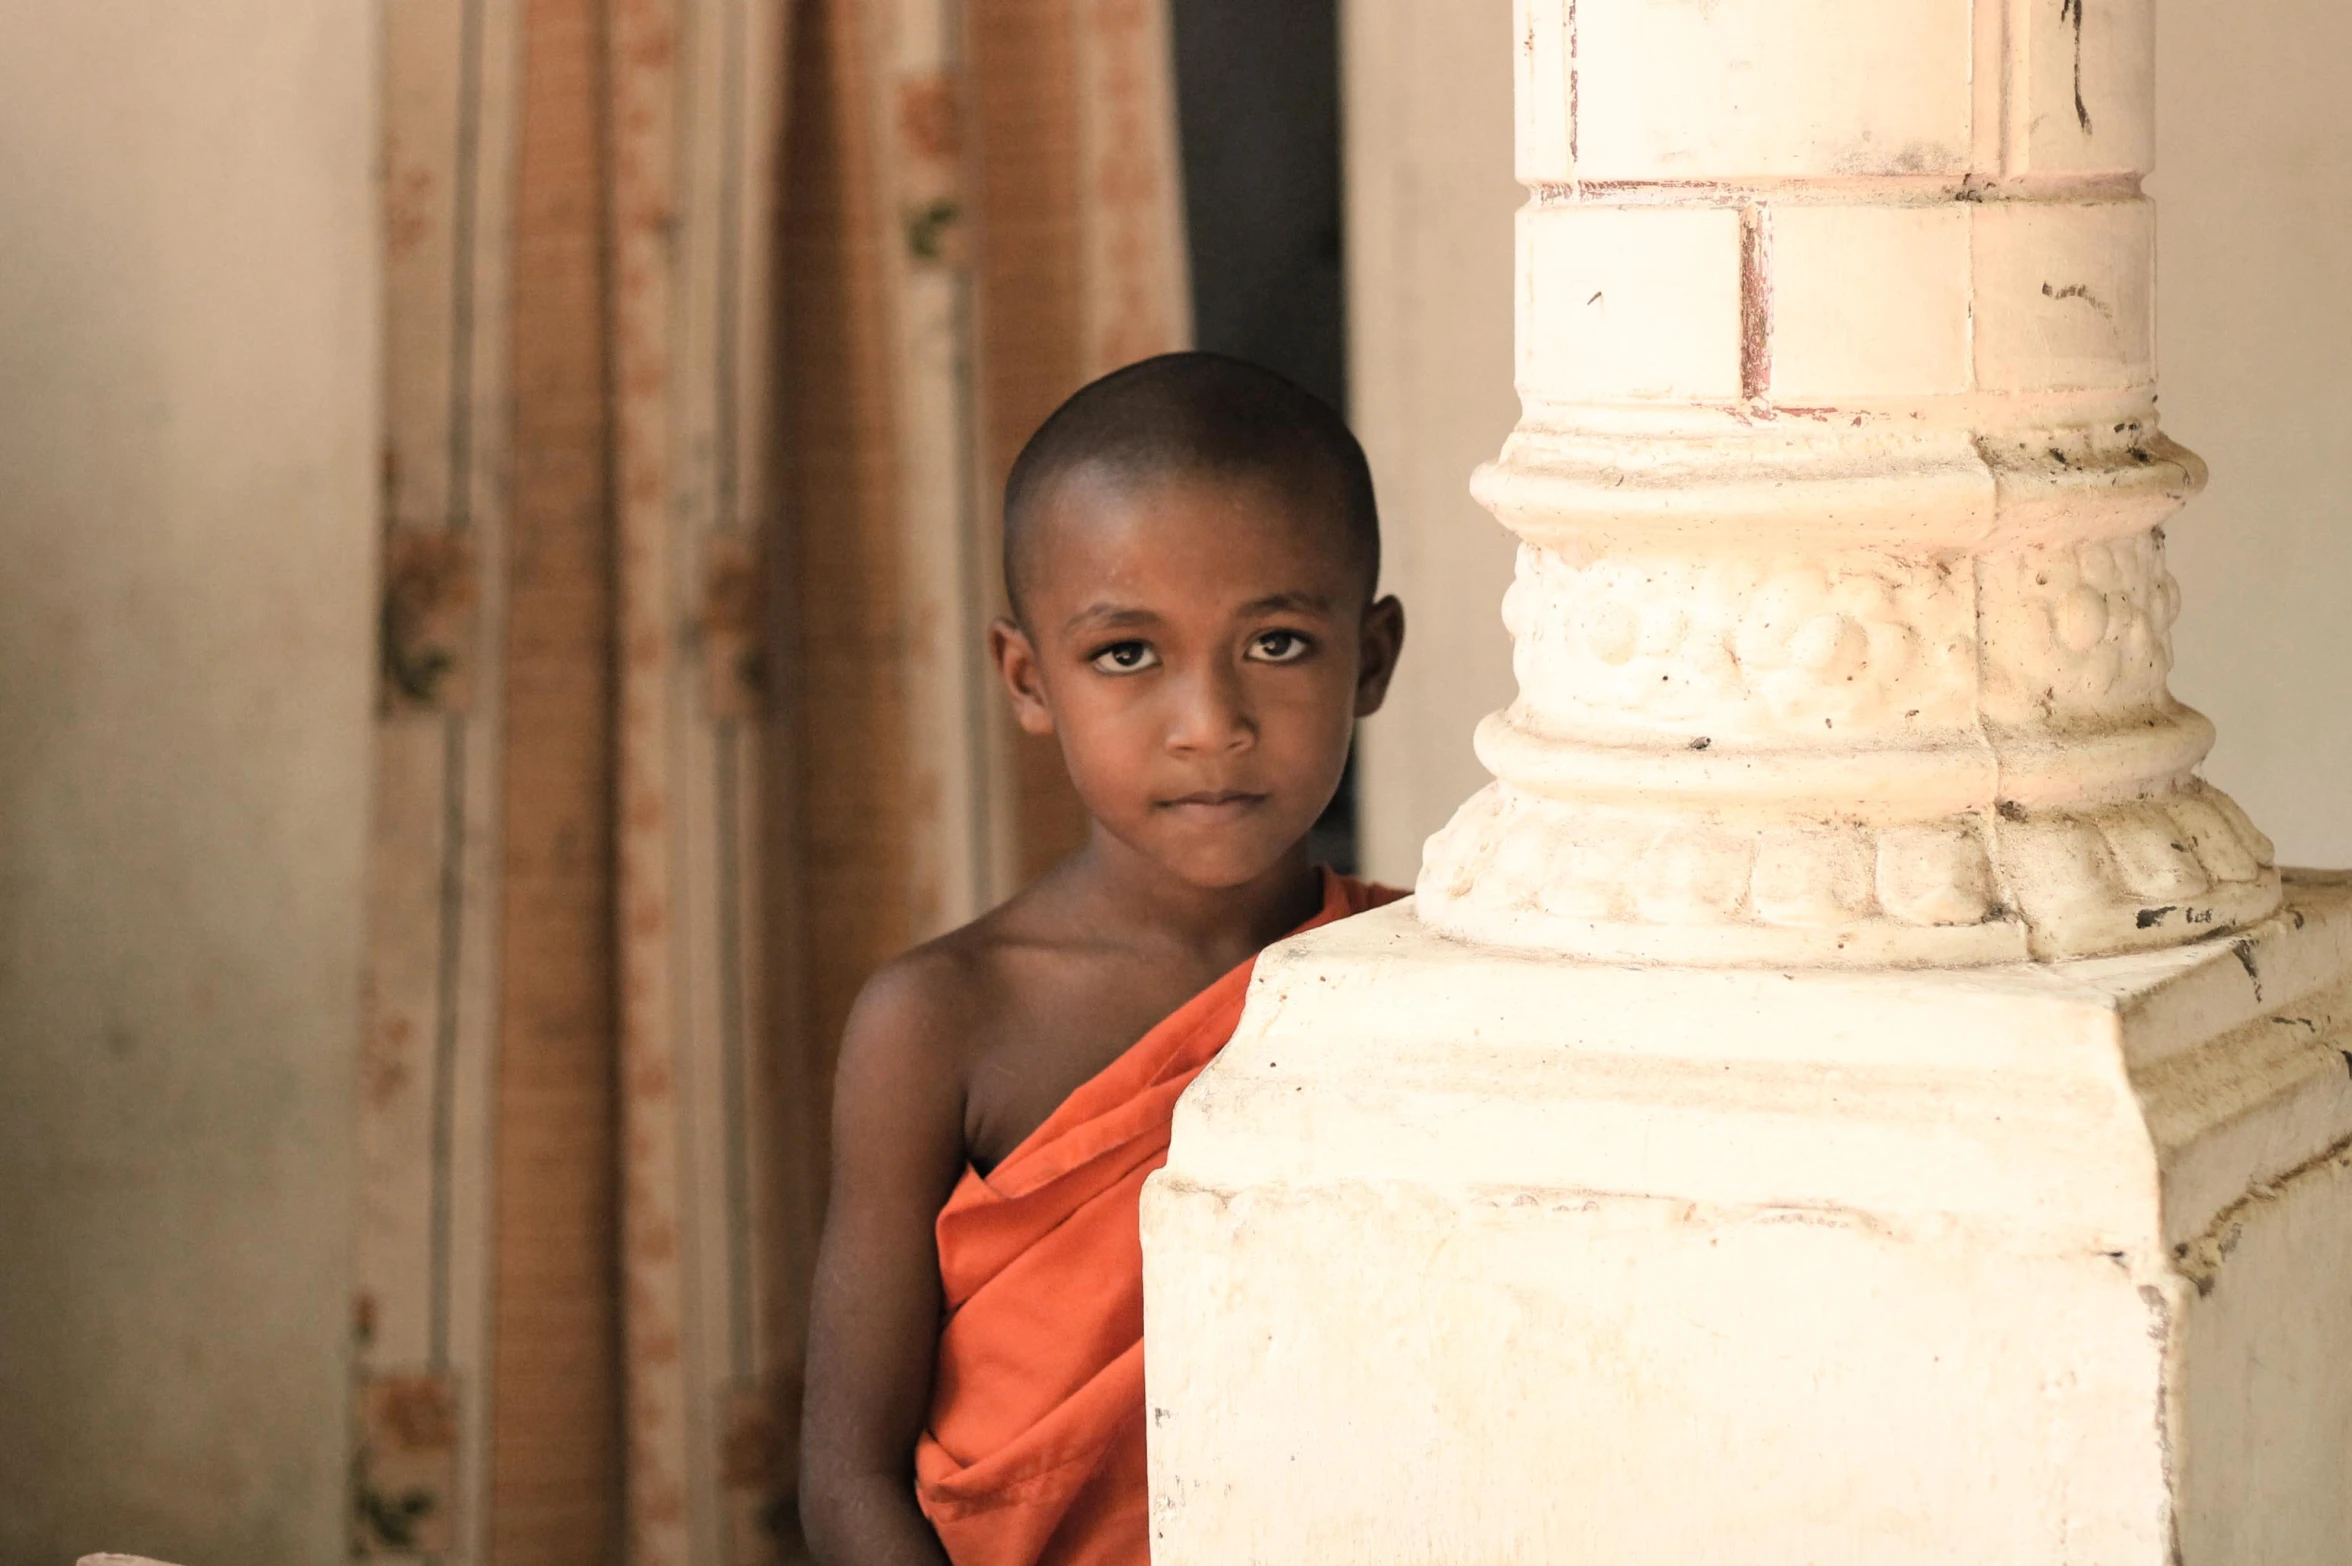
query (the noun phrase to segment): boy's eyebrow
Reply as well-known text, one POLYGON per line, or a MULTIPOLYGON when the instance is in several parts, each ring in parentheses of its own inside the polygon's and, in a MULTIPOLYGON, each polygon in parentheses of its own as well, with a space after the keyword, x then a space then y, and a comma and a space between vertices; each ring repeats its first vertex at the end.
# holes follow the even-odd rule
MULTIPOLYGON (((1160 616, 1152 610, 1105 601, 1098 601, 1077 612, 1065 622, 1065 632, 1073 632, 1084 626, 1114 629, 1159 623, 1160 616)), ((1261 596, 1239 606, 1235 612, 1236 619, 1286 611, 1329 614, 1331 601, 1322 595, 1299 590, 1287 590, 1261 596)))
POLYGON ((1156 623, 1160 617, 1150 610, 1103 601, 1098 601, 1077 612, 1065 622, 1065 631, 1074 631, 1082 626, 1091 624, 1106 628, 1117 628, 1156 623))
POLYGON ((1237 611, 1237 617, 1248 617, 1287 610, 1325 614, 1330 613, 1330 600, 1322 595, 1294 590, 1280 592, 1264 596, 1244 604, 1237 611))

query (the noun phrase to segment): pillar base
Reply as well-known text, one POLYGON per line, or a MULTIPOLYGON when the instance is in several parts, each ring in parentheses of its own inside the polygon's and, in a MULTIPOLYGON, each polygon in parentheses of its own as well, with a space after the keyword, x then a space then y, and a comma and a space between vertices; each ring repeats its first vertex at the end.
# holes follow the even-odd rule
POLYGON ((2283 912, 2236 937, 2146 954, 2066 963, 1909 972, 1700 970, 1570 964, 1453 942, 1398 905, 1282 946, 1264 957, 1241 1031, 1180 1106, 1170 1162, 1144 1196, 1154 1558, 1162 1566, 1286 1563, 1813 1562, 2340 1566, 2352 1506, 2352 876, 2289 875, 2283 912))

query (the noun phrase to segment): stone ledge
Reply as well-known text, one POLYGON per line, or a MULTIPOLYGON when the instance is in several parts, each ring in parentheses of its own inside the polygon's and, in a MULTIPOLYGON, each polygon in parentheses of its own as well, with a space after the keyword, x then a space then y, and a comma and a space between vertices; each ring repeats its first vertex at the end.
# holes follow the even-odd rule
POLYGON ((2167 1249, 2200 1232, 2228 1204, 2352 1133, 2352 877, 2290 871, 2284 911, 2234 938, 2081 962, 1899 971, 1691 969, 1585 963, 1469 945, 1428 930, 1406 902, 1281 945, 1262 957, 1241 1028, 1178 1108, 1168 1177, 1208 1189, 1397 1178, 1448 1187, 1660 1195, 1730 1206, 1820 1207, 2063 1230, 2093 1248, 2167 1249))

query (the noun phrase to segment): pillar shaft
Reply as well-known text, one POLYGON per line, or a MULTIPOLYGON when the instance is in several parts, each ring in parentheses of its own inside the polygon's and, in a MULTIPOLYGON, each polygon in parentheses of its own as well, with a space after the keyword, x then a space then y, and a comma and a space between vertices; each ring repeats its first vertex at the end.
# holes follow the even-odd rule
POLYGON ((1457 936, 1597 957, 1755 963, 1975 963, 2161 946, 2264 918, 2279 903, 2268 843, 2226 797, 2194 777, 2213 731, 2166 690, 2176 593, 2158 529, 2204 481, 2200 463, 2159 431, 2153 353, 2154 214, 2140 187, 2152 144, 2152 0, 2095 6, 1959 0, 1662 6, 1631 0, 1520 0, 1518 378, 1525 416, 1475 491, 1524 542, 1505 616, 1515 639, 1520 699, 1480 727, 1479 755, 1496 778, 1430 845, 1419 889, 1423 918, 1457 936))

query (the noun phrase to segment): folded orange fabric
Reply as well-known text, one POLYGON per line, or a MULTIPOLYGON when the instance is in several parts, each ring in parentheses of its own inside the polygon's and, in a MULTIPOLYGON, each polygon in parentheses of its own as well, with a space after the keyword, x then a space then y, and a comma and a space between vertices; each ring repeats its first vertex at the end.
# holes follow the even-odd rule
MULTIPOLYGON (((1233 1035, 1254 967, 1252 958, 1195 996, 1071 1096, 987 1177, 969 1167, 940 1214, 936 1227, 946 1304, 930 1417, 916 1453, 917 1494, 955 1566, 1148 1566, 1140 1197, 1143 1180, 1165 1163, 1176 1100, 1233 1035)), ((1403 894, 1325 872, 1324 905, 1303 931, 1381 905, 1403 894)))

